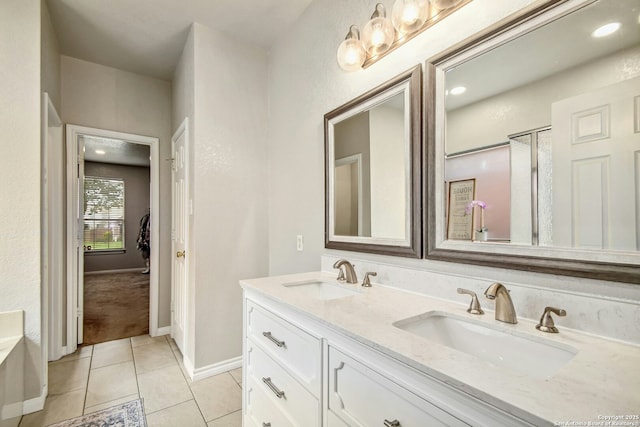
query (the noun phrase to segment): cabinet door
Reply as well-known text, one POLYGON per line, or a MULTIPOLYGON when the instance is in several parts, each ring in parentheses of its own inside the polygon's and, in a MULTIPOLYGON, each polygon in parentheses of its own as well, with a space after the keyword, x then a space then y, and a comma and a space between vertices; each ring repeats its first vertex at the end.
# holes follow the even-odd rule
POLYGON ((321 379, 321 359, 322 349, 320 340, 265 309, 247 300, 246 326, 247 338, 251 339, 270 356, 285 368, 316 397, 320 397, 321 379))
POLYGON ((387 378, 334 348, 329 347, 329 409, 345 423, 350 426, 375 427, 375 426, 388 427, 463 426, 468 425, 432 404, 424 400, 387 378))

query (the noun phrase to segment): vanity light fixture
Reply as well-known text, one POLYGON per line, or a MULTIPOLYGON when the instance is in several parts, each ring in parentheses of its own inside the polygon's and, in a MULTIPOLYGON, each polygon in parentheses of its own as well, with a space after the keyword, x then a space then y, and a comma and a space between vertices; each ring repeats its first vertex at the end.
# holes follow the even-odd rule
POLYGON ((103 150, 98 150, 100 149, 96 150, 95 149, 95 154, 102 155, 106 154, 105 153, 105 151, 103 150))
POLYGON ((352 24, 344 40, 340 45, 338 49, 337 56, 338 62, 341 68, 346 71, 355 71, 361 69, 366 57, 366 53, 363 45, 360 39, 360 33, 358 27, 352 24))
POLYGON ((357 26, 352 25, 347 35, 338 48, 337 61, 341 68, 346 71, 355 71, 367 67, 420 33, 473 0, 395 0, 391 15, 391 19, 387 18, 385 6, 381 3, 377 3, 371 18, 363 27, 361 37, 357 26))
POLYGON ((593 37, 598 38, 605 37, 614 33, 622 26, 619 22, 614 22, 602 26, 593 31, 592 34, 593 37))

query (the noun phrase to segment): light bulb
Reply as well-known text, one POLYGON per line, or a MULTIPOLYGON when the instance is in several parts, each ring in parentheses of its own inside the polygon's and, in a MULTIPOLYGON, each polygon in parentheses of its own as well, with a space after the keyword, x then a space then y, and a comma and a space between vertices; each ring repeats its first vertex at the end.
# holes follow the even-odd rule
POLYGON ((340 45, 337 52, 337 59, 341 68, 346 71, 356 71, 362 68, 362 66, 366 58, 366 53, 359 37, 359 32, 356 26, 352 26, 344 41, 340 45))
POLYGON ((391 19, 395 28, 401 36, 401 37, 414 32, 421 28, 429 15, 430 9, 430 4, 428 0, 396 0, 393 6, 391 19))
POLYGON ((372 56, 380 54, 388 50, 394 41, 395 37, 395 32, 392 24, 386 17, 386 12, 383 5, 378 3, 370 21, 363 27, 362 41, 367 52, 372 56))

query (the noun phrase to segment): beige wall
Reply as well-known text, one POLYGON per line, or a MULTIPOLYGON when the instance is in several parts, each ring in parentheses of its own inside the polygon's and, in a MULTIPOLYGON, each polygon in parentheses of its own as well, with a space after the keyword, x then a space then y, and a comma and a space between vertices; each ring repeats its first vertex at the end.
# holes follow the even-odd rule
POLYGON ((160 247, 159 258, 159 296, 158 327, 170 326, 170 306, 171 290, 170 278, 171 242, 170 238, 171 218, 171 204, 170 163, 164 160, 170 158, 171 114, 171 82, 136 74, 80 60, 63 55, 61 60, 62 90, 62 105, 61 114, 63 122, 71 124, 155 137, 160 139, 159 157, 160 193, 160 241, 156 247, 160 247))
POLYGON ((193 224, 195 235, 193 243, 196 260, 195 282, 196 288, 196 338, 195 367, 199 368, 240 356, 242 349, 242 299, 238 279, 267 275, 266 169, 267 97, 267 55, 263 50, 228 38, 216 31, 195 23, 195 132, 193 180, 194 209, 193 224))
POLYGON ((40 161, 40 36, 41 14, 39 0, 2 0, 0 4, 0 104, 0 134, 2 139, 0 161, 0 220, 1 226, 0 237, 0 311, 25 310, 25 339, 26 343, 25 374, 25 399, 40 397, 44 383, 42 349, 40 254, 41 250, 40 161))

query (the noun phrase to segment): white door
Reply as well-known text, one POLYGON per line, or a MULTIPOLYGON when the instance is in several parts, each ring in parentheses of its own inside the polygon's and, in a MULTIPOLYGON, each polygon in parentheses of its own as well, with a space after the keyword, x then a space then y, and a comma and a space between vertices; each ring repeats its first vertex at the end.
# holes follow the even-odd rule
POLYGON ((185 349, 187 298, 187 284, 188 266, 186 249, 187 245, 189 212, 188 175, 188 119, 185 119, 172 138, 172 156, 173 160, 172 175, 172 251, 173 255, 172 272, 171 328, 171 335, 180 350, 184 355, 185 349))
POLYGON ((640 248, 640 193, 640 99, 640 78, 634 78, 585 94, 563 100, 552 104, 553 165, 553 245, 589 249, 609 249, 634 251, 640 248))

